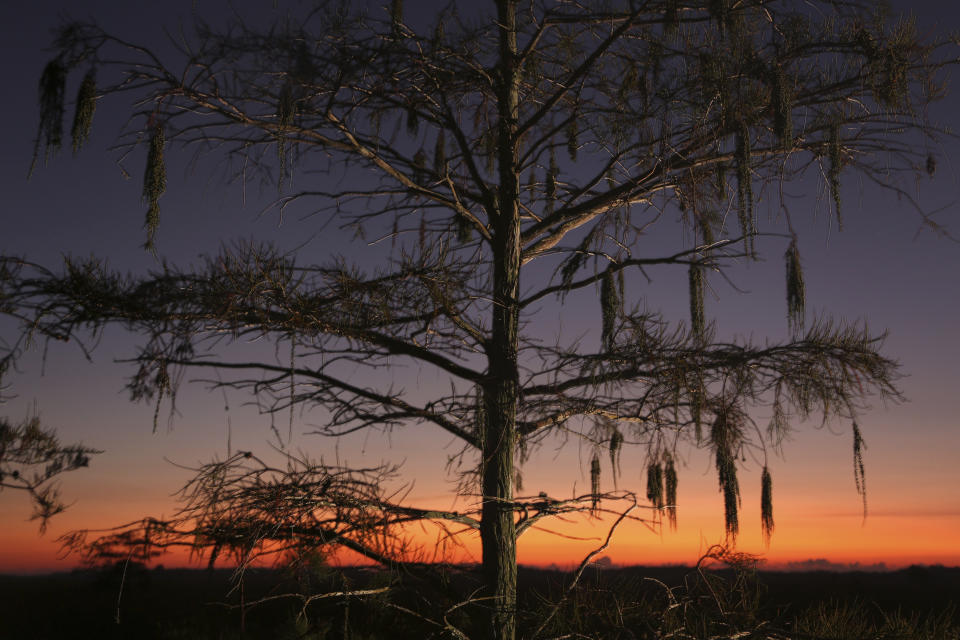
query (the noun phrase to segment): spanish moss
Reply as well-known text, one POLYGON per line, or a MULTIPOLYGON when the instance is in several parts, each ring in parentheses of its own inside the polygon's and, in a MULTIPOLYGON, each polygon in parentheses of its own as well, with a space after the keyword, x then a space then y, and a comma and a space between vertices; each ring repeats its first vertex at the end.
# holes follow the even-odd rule
POLYGON ((863 508, 863 518, 866 519, 868 510, 867 507, 867 494, 865 482, 865 467, 862 454, 863 450, 866 446, 858 425, 854 420, 853 425, 853 461, 856 489, 858 493, 862 498, 863 508))
POLYGON ((718 469, 720 488, 724 498, 725 530, 728 537, 735 539, 739 531, 738 512, 740 497, 735 460, 726 453, 718 449, 716 463, 718 469))
POLYGON ((418 184, 423 184, 426 180, 426 174, 427 156, 423 148, 420 148, 413 157, 413 174, 414 182, 418 184))
POLYGON ((88 140, 92 129, 92 124, 96 106, 96 85, 95 72, 92 68, 85 75, 79 87, 76 99, 74 118, 71 130, 72 149, 75 155, 88 140))
POLYGON ((754 243, 755 225, 753 217, 753 204, 752 181, 750 165, 751 145, 749 129, 745 123, 741 122, 736 138, 735 154, 737 178, 738 200, 738 218, 741 234, 744 238, 745 251, 752 256, 754 255, 754 243))
POLYGON ((546 180, 546 202, 548 215, 554 211, 557 194, 557 182, 559 171, 555 155, 551 149, 550 164, 546 180))
POLYGON ((594 452, 591 462, 590 474, 591 482, 591 510, 593 514, 597 513, 600 500, 600 477, 601 469, 599 456, 597 452, 594 452))
POLYGON ((835 121, 830 125, 829 132, 828 155, 828 183, 830 194, 834 204, 834 210, 839 229, 843 229, 843 223, 841 209, 840 178, 840 173, 843 165, 839 122, 835 121))
POLYGON ((793 146, 792 99, 792 92, 782 66, 776 63, 773 72, 773 83, 771 99, 771 108, 773 112, 774 132, 781 150, 789 151, 793 146))
POLYGON ((695 437, 698 444, 702 441, 702 411, 703 397, 700 389, 691 389, 690 405, 691 419, 693 421, 695 429, 695 437))
POLYGON ((406 110, 406 125, 407 133, 412 137, 417 135, 419 131, 419 114, 415 104, 409 104, 406 110))
POLYGON ((283 182, 287 172, 286 136, 285 131, 293 122, 293 118, 295 110, 295 102, 291 83, 287 82, 282 89, 278 98, 277 111, 277 121, 278 125, 277 134, 277 154, 279 166, 278 189, 282 188, 283 182))
POLYGON ((669 452, 665 454, 664 474, 665 496, 665 505, 667 509, 667 515, 671 530, 676 530, 677 526, 677 498, 678 478, 673 457, 669 452))
POLYGON ((689 291, 690 299, 691 331, 694 337, 699 341, 703 340, 705 320, 703 294, 704 296, 704 289, 703 274, 700 266, 692 263, 689 268, 689 291))
POLYGON ((42 147, 45 161, 60 149, 62 143, 63 131, 64 100, 66 77, 66 70, 58 58, 47 63, 42 73, 38 89, 39 127, 29 174, 33 172, 42 147))
POLYGON ((718 474, 718 485, 724 499, 725 525, 726 534, 730 538, 735 539, 739 531, 738 511, 740 500, 740 495, 736 465, 736 453, 740 438, 735 407, 723 407, 718 410, 711 431, 712 445, 715 451, 715 461, 718 474))
POLYGON ((165 144, 163 124, 155 124, 151 130, 143 187, 143 197, 148 203, 145 226, 148 234, 145 248, 153 251, 155 235, 159 225, 159 199, 165 191, 167 182, 164 155, 164 148, 165 144))
POLYGON ((701 211, 697 213, 696 218, 697 226, 700 232, 701 239, 703 246, 710 246, 716 242, 711 218, 713 214, 701 211))
POLYGON ((664 501, 663 468, 659 462, 652 462, 648 465, 647 472, 647 486, 646 495, 652 506, 659 510, 663 510, 664 501))
POLYGON ((624 439, 622 433, 614 426, 610 439, 609 446, 609 452, 615 488, 616 486, 619 465, 619 456, 624 439))
POLYGON ((877 101, 882 105, 891 109, 901 109, 909 98, 909 75, 910 67, 908 49, 917 38, 916 25, 912 20, 901 20, 895 27, 887 46, 882 50, 873 49, 871 58, 874 70, 874 91, 877 101))
POLYGON ((497 148, 497 137, 496 133, 493 129, 489 129, 483 137, 484 153, 486 160, 486 169, 487 173, 492 175, 496 171, 497 148))
POLYGON ((455 213, 456 231, 456 235, 457 239, 460 244, 465 244, 471 241, 472 237, 472 227, 470 222, 465 215, 459 212, 455 213))
POLYGON ((715 169, 714 176, 714 188, 718 199, 722 201, 726 199, 727 193, 727 166, 722 162, 718 162, 715 169))
POLYGON ((792 241, 785 254, 786 274, 787 319, 789 328, 796 334, 803 330, 805 317, 805 287, 798 249, 795 241, 792 241))
POLYGON ((771 538, 774 528, 773 510, 772 489, 772 479, 767 466, 765 465, 762 470, 761 485, 761 515, 762 533, 765 545, 769 547, 771 538))
POLYGON ((281 131, 292 124, 295 107, 292 84, 287 81, 279 93, 276 113, 278 125, 281 131))
POLYGON ((601 297, 602 324, 601 341, 603 350, 608 351, 613 349, 615 338, 614 334, 617 316, 620 308, 620 303, 613 271, 609 268, 604 272, 601 284, 601 297))
POLYGON ((482 387, 477 385, 475 394, 474 431, 477 437, 477 440, 481 450, 485 443, 487 431, 487 418, 486 407, 482 387))
POLYGON ((569 157, 571 161, 576 161, 579 147, 578 136, 579 132, 578 127, 578 120, 577 115, 575 112, 571 118, 570 122, 567 127, 567 149, 569 157))

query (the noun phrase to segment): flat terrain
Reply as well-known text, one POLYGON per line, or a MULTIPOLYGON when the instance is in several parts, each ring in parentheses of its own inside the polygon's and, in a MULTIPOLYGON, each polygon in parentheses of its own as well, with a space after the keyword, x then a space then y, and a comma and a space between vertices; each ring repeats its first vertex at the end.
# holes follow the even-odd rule
MULTIPOLYGON (((239 603, 240 590, 231 591, 229 570, 146 569, 138 566, 129 568, 120 589, 122 572, 117 568, 33 576, 0 575, 0 637, 32 639, 133 638, 140 640, 183 638, 343 638, 345 625, 350 627, 349 638, 422 637, 415 620, 388 607, 386 597, 351 598, 352 606, 339 599, 326 599, 312 604, 307 618, 296 619, 301 605, 293 598, 275 600, 249 611, 242 624, 239 609, 222 605, 239 603), (413 635, 395 635, 400 624, 413 635)), ((630 567, 586 570, 576 596, 557 616, 587 629, 606 628, 611 603, 635 621, 655 617, 671 603, 667 588, 675 588, 675 597, 690 603, 706 602, 715 610, 743 608, 747 614, 777 621, 780 629, 789 628, 795 618, 825 607, 879 620, 895 612, 918 619, 936 615, 960 628, 960 613, 951 609, 960 594, 960 568, 916 567, 890 572, 762 572, 744 577, 729 570, 710 572, 707 589, 701 575, 689 567, 630 567), (722 588, 726 596, 711 593, 722 588)), ((449 570, 444 587, 431 594, 435 586, 399 586, 394 576, 368 570, 348 569, 344 574, 316 572, 306 577, 270 570, 251 570, 244 586, 244 597, 248 602, 260 597, 293 592, 319 593, 347 588, 393 585, 398 599, 390 600, 430 617, 429 609, 442 595, 449 601, 437 611, 442 611, 473 590, 476 578, 468 567, 449 570)), ((570 575, 546 569, 521 568, 521 611, 547 611, 562 591, 570 575)), ((654 626, 632 622, 641 634, 656 637, 654 626)), ((525 625, 528 630, 543 613, 525 614, 525 625)))

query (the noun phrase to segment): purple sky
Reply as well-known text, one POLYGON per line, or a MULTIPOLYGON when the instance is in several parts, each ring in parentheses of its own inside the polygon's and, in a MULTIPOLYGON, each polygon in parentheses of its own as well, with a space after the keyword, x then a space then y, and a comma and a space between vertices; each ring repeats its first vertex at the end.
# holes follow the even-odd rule
MULTIPOLYGON (((869 448, 866 457, 872 512, 905 517, 922 526, 924 517, 960 532, 960 429, 955 409, 960 380, 960 338, 955 330, 960 313, 960 244, 924 229, 917 213, 850 175, 844 186, 845 230, 839 234, 830 222, 827 203, 814 185, 792 185, 795 216, 803 219, 801 235, 809 311, 849 322, 866 318, 873 329, 890 331, 884 352, 902 362, 906 405, 873 408, 860 419, 869 448)), ((113 99, 98 107, 92 141, 76 160, 66 150, 26 181, 36 124, 36 82, 49 56, 43 51, 59 16, 90 17, 130 39, 162 43, 161 25, 173 30, 190 20, 193 9, 214 20, 226 3, 203 0, 155 3, 41 1, 5 4, 0 11, 0 33, 6 54, 0 60, 6 91, 0 128, 1 253, 23 255, 49 266, 66 254, 106 256, 119 269, 143 269, 156 263, 140 246, 144 239, 139 156, 126 161, 132 178, 125 180, 109 147, 123 123, 123 106, 113 99)), ((19 420, 36 401, 46 422, 59 428, 64 439, 108 450, 89 469, 66 478, 64 494, 78 500, 61 524, 54 521, 49 539, 71 526, 98 526, 112 513, 137 514, 164 502, 189 474, 163 460, 192 464, 225 450, 227 420, 232 424, 234 448, 262 448, 269 435, 262 418, 242 408, 243 395, 224 397, 196 388, 184 395, 173 429, 151 434, 152 407, 130 404, 121 388, 128 369, 111 361, 130 353, 129 338, 111 331, 89 365, 75 347, 58 345, 51 352, 42 377, 39 354, 24 361, 24 371, 9 378, 18 397, 0 408, 0 413, 19 420)), ((303 250, 322 257, 333 249, 328 236, 295 216, 282 220, 264 208, 276 191, 223 184, 209 160, 195 166, 172 164, 158 241, 161 252, 173 262, 188 263, 229 239, 253 237, 291 247, 306 242, 303 250)), ((837 424, 824 430, 803 430, 774 467, 782 501, 793 500, 799 513, 848 517, 860 508, 850 468, 848 425, 837 424)), ((767 248, 766 262, 737 269, 732 274, 745 296, 718 282, 706 305, 722 336, 786 337, 781 247, 767 248)), ((416 494, 448 504, 441 455, 423 456, 423 451, 446 453, 447 438, 433 433, 345 441, 337 455, 403 461, 416 482, 416 494)), ((917 201, 955 236, 960 238, 960 193, 953 141, 935 150, 941 165, 935 180, 922 179, 915 185, 917 201)), ((576 446, 556 456, 549 446, 527 469, 527 486, 569 492, 571 483, 585 484, 576 446)), ((677 274, 657 273, 644 291, 650 307, 678 320, 686 317, 686 290, 677 274)), ((0 493, 0 550, 22 543, 36 528, 21 523, 30 509, 22 496, 0 493)), ((953 29, 960 24, 953 3, 911 2, 923 31, 953 29)), ((688 491, 701 490, 720 509, 706 457, 690 453, 688 491)), ((950 100, 935 107, 933 117, 960 128, 960 88, 950 100)), ((584 315, 564 317, 565 330, 596 326, 596 304, 585 300, 584 315)), ((302 436, 297 443, 334 454, 333 444, 302 436)), ((406 1, 408 12, 431 11, 435 3, 406 1)), ((722 529, 722 518, 710 512, 717 529, 701 533, 712 540, 722 529)), ((272 3, 245 1, 236 6, 256 5, 269 15, 272 3)), ((680 226, 666 223, 663 233, 680 233, 680 226)), ((8 335, 10 324, 0 319, 0 335, 8 335)), ((777 215, 762 203, 758 215, 777 215)), ((314 415, 295 428, 306 432, 314 415)), ((9 557, 0 552, 0 572, 9 557)), ((820 555, 831 557, 828 541, 820 555)))

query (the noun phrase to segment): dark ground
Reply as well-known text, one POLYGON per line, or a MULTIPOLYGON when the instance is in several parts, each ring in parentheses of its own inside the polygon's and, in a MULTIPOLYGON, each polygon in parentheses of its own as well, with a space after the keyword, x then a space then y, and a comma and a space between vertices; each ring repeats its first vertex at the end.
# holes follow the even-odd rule
MULTIPOLYGON (((210 603, 238 602, 238 592, 228 596, 230 570, 147 569, 137 566, 129 568, 120 594, 121 572, 116 568, 32 576, 0 575, 0 639, 53 640, 80 638, 154 640, 178 638, 240 638, 240 612, 210 603)), ((861 611, 942 614, 960 601, 960 568, 918 566, 892 572, 760 572, 756 575, 763 612, 785 616, 796 615, 818 603, 855 603, 861 611)), ((697 578, 689 567, 588 568, 580 582, 589 593, 614 593, 621 597, 663 597, 665 586, 676 587, 697 578)), ((246 638, 295 638, 305 631, 294 622, 298 606, 292 599, 266 604, 246 616, 246 638)), ((543 606, 543 597, 557 597, 569 576, 554 570, 522 568, 520 576, 521 608, 543 606)), ((354 605, 350 624, 365 625, 366 631, 350 633, 353 638, 381 637, 376 629, 390 628, 389 638, 411 637, 396 629, 397 619, 377 612, 388 608, 369 602, 354 605)), ((250 570, 245 587, 246 599, 296 590, 295 578, 269 570, 250 570)), ((318 603, 328 609, 314 609, 315 619, 310 637, 342 638, 343 617, 350 613, 331 599, 318 603)), ((361 569, 346 570, 347 587, 387 585, 391 578, 385 574, 361 569)), ((447 598, 471 591, 476 579, 469 569, 457 569, 448 576, 447 598)), ((312 592, 343 588, 342 578, 330 574, 313 579, 312 592)), ((424 596, 420 587, 408 605, 412 608, 438 596, 424 596)), ((955 608, 948 614, 960 626, 960 614, 955 608)), ((733 574, 725 569, 716 574, 733 580, 733 574)))

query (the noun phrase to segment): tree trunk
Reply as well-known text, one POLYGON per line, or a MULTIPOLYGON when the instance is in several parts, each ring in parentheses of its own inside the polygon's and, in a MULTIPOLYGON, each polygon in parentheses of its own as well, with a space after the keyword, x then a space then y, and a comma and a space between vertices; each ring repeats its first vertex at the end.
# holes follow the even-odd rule
POLYGON ((487 350, 489 378, 484 387, 486 422, 483 441, 482 482, 483 495, 481 525, 483 574, 488 596, 492 596, 490 626, 486 635, 493 640, 514 640, 516 635, 517 568, 516 547, 516 530, 513 506, 514 460, 518 390, 518 344, 520 249, 520 236, 518 199, 519 179, 516 170, 516 139, 518 92, 516 56, 515 0, 498 0, 497 6, 500 29, 500 62, 498 72, 498 155, 499 183, 488 207, 493 229, 492 239, 494 264, 493 287, 492 338, 487 350))

